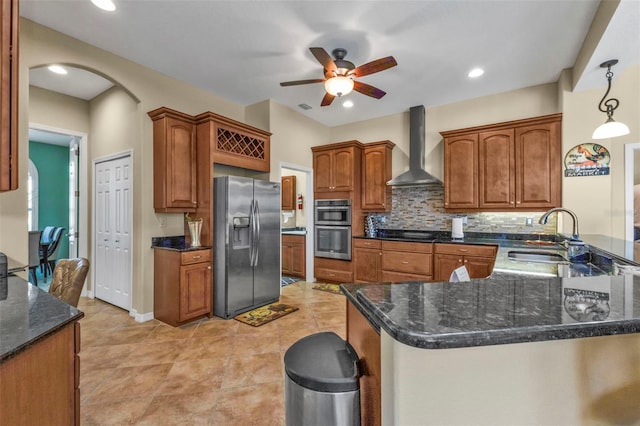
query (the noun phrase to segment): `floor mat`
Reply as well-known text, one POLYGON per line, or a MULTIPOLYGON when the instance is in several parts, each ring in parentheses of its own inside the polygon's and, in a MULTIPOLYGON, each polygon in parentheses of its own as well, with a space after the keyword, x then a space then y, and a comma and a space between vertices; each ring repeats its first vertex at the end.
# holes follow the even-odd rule
POLYGON ((282 276, 281 281, 281 287, 303 280, 301 279, 303 278, 285 276, 282 276))
POLYGON ((256 327, 266 324, 274 320, 282 317, 298 310, 298 308, 293 306, 277 303, 273 303, 268 305, 252 310, 234 317, 234 319, 249 325, 256 327))
POLYGON ((341 290, 340 289, 339 284, 317 284, 313 286, 313 289, 332 293, 337 294, 342 294, 341 290))

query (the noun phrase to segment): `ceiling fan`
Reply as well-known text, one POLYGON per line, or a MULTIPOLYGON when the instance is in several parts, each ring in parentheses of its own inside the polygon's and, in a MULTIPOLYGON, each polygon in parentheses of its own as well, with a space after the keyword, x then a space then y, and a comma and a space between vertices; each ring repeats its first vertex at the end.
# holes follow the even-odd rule
POLYGON ((351 62, 344 59, 347 53, 345 49, 341 48, 337 48, 332 51, 334 59, 321 47, 311 47, 310 50, 313 55, 324 68, 325 79, 314 79, 283 82, 279 84, 284 87, 290 86, 324 82, 326 93, 321 102, 321 106, 329 106, 335 98, 348 94, 353 90, 377 99, 381 98, 387 93, 375 87, 355 80, 357 78, 382 71, 397 65, 396 60, 391 56, 372 61, 357 67, 351 62))

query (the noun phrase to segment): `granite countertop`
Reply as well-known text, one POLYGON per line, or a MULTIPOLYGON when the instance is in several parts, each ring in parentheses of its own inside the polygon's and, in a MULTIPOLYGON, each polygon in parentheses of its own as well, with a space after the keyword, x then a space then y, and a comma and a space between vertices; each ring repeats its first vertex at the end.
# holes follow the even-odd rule
POLYGON ((640 277, 633 275, 581 278, 543 278, 501 277, 455 283, 351 284, 342 284, 342 290, 377 330, 383 329, 397 341, 417 348, 441 349, 579 338, 640 332, 640 277))
POLYGON ((192 247, 186 244, 184 236, 167 236, 163 237, 152 237, 151 248, 156 249, 179 251, 183 252, 206 249, 210 249, 213 247, 207 246, 202 246, 192 247))
POLYGON ((16 276, 9 276, 6 281, 0 280, 0 362, 13 357, 39 340, 55 332, 71 322, 79 320, 85 315, 74 307, 60 300, 46 292, 32 285, 23 279, 16 276))
POLYGON ((282 234, 291 235, 306 235, 307 232, 305 227, 295 227, 293 228, 282 228, 281 231, 282 234))
MULTIPOLYGON (((538 235, 529 236, 496 234, 466 235, 463 241, 451 241, 448 233, 438 230, 425 238, 412 234, 412 239, 393 234, 380 235, 377 239, 431 242, 462 242, 468 244, 499 244, 495 270, 489 278, 457 283, 343 284, 341 290, 378 331, 382 328, 399 342, 415 347, 433 349, 454 348, 576 338, 640 332, 640 276, 630 273, 619 275, 575 276, 568 266, 512 261, 505 257, 509 250, 517 248, 535 249, 526 240, 538 239, 538 235)), ((633 258, 592 246, 595 253, 609 256, 617 262, 631 264, 633 258)), ((546 250, 564 250, 558 243, 564 236, 544 235, 540 239, 548 239, 549 243, 537 248, 546 250)), ((606 236, 584 241, 605 241, 606 236)), ((616 273, 626 272, 616 269, 616 273)))

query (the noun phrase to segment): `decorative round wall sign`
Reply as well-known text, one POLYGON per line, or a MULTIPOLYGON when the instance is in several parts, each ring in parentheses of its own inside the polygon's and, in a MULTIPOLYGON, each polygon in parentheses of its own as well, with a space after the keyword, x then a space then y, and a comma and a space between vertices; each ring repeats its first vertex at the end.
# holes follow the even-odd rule
POLYGON ((593 143, 584 143, 575 146, 568 151, 564 157, 565 177, 590 176, 609 175, 610 171, 609 165, 610 161, 610 155, 608 150, 601 145, 593 143))

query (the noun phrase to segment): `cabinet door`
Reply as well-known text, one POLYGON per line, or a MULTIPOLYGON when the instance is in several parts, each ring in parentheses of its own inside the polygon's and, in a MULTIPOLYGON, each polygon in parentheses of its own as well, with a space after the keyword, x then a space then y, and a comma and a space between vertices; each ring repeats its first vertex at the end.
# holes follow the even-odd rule
POLYGON ((453 137, 445 139, 444 156, 445 180, 444 184, 445 188, 445 209, 477 208, 478 206, 478 133, 453 137))
POLYGON ((434 281, 443 281, 448 282, 452 272, 459 267, 463 265, 463 256, 453 255, 440 254, 436 254, 434 258, 434 281))
POLYGON ((333 181, 332 190, 337 191, 352 191, 354 188, 354 152, 353 148, 341 148, 333 150, 333 158, 332 167, 333 181))
POLYGON ((380 282, 381 258, 381 252, 379 249, 353 248, 354 260, 354 278, 356 282, 380 282))
POLYGON ((285 275, 290 274, 292 270, 292 245, 282 242, 282 274, 285 275))
POLYGON ((293 244, 291 247, 291 256, 290 271, 292 275, 304 278, 306 274, 306 265, 305 244, 293 244))
POLYGON ((295 210, 296 193, 296 176, 282 176, 281 179, 281 210, 295 210))
POLYGON ((211 266, 207 263, 199 263, 180 267, 180 306, 179 321, 183 321, 195 317, 207 314, 211 312, 212 300, 212 283, 211 266))
POLYGON ((479 208, 515 208, 515 157, 513 144, 514 134, 513 128, 495 131, 479 133, 479 208))
POLYGON ((331 151, 322 151, 314 153, 313 165, 314 175, 314 191, 319 192, 328 192, 332 190, 332 178, 331 174, 332 156, 331 151))
POLYGON ((1 37, 0 44, 0 93, 0 191, 14 190, 18 188, 18 60, 18 0, 3 0, 0 6, 0 33, 1 37))
POLYGON ((560 204, 561 180, 561 164, 562 160, 561 147, 560 122, 533 125, 516 128, 515 136, 516 172, 516 208, 542 208, 555 207, 560 204))
POLYGON ((468 256, 464 256, 464 265, 466 268, 471 279, 478 278, 485 278, 492 274, 493 267, 494 263, 494 258, 487 258, 468 256))
POLYGON ((167 194, 167 207, 192 209, 196 209, 196 175, 195 158, 196 154, 195 137, 195 128, 193 124, 184 122, 173 118, 167 118, 167 138, 166 142, 167 154, 167 184, 166 188, 167 194))
POLYGON ((389 211, 391 207, 391 187, 385 184, 391 177, 391 148, 386 145, 377 145, 373 147, 365 146, 363 153, 363 172, 362 179, 361 208, 365 211, 389 211))

